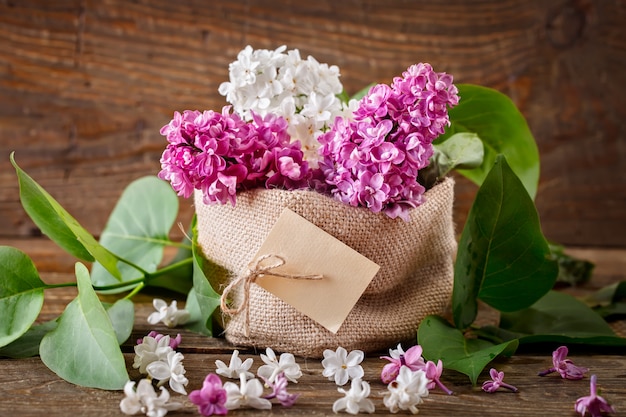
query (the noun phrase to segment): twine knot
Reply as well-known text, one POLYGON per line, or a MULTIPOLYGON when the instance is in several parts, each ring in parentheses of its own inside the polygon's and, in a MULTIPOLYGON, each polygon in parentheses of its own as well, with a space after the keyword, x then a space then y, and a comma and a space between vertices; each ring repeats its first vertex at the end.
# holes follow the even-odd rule
POLYGON ((248 267, 248 273, 239 277, 231 282, 223 291, 220 300, 220 305, 222 312, 230 316, 238 314, 244 311, 246 312, 244 333, 247 338, 249 335, 249 324, 250 320, 249 316, 250 290, 250 286, 261 276, 268 275, 291 279, 300 279, 315 280, 322 279, 324 276, 317 274, 294 274, 282 273, 274 270, 286 263, 285 259, 280 256, 273 254, 268 254, 258 257, 255 261, 250 263, 248 267), (240 305, 236 308, 228 306, 228 297, 233 290, 243 284, 243 299, 240 305), (273 262, 264 265, 262 262, 270 258, 273 262))

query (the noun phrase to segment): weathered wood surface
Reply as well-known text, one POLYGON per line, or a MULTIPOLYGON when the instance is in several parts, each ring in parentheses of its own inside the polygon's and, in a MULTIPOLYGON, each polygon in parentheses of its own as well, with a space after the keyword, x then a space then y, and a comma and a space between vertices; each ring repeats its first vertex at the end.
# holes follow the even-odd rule
MULTIPOLYGON (((456 393, 452 397, 435 389, 420 407, 420 415, 435 417, 457 415, 482 417, 523 416, 574 416, 573 406, 577 398, 588 394, 588 378, 581 381, 567 381, 555 375, 542 378, 537 376, 537 372, 550 366, 552 347, 543 347, 518 353, 509 359, 498 359, 492 364, 506 374, 506 381, 518 387, 520 392, 516 394, 504 391, 493 394, 483 393, 479 387, 472 387, 467 377, 453 371, 444 371, 442 381, 456 393)), ((50 417, 74 415, 103 417, 122 415, 118 405, 123 396, 121 391, 106 391, 75 386, 62 380, 43 365, 38 357, 20 360, 0 359, 0 415, 33 416, 39 417, 43 414, 50 417)), ((295 406, 289 410, 276 405, 271 412, 243 409, 232 412, 233 415, 333 415, 331 408, 334 401, 341 397, 334 383, 322 376, 322 367, 319 360, 297 358, 304 374, 299 383, 290 385, 291 391, 301 395, 295 406)), ((571 347, 571 358, 576 364, 587 367, 596 374, 604 396, 615 406, 619 417, 626 409, 626 356, 618 351, 588 350, 571 347)), ((222 339, 205 337, 182 331, 183 339, 179 349, 185 356, 184 363, 189 381, 188 390, 198 389, 207 373, 214 372, 216 358, 227 362, 234 348, 222 339)), ((25 251, 32 257, 46 282, 55 283, 73 281, 72 271, 73 259, 64 255, 51 243, 42 239, 5 240, 0 243, 17 247, 25 251)), ((568 251, 573 255, 595 262, 596 266, 593 280, 581 288, 570 288, 566 290, 581 295, 616 281, 626 279, 626 250, 577 249, 568 251)), ((175 334, 180 330, 148 325, 146 318, 153 311, 150 294, 140 294, 134 298, 136 309, 136 319, 132 336, 123 346, 131 378, 139 378, 139 374, 132 367, 134 341, 154 329, 165 334, 175 334)), ((385 362, 370 354, 364 363, 365 378, 371 385, 377 415, 389 414, 381 401, 386 388, 379 380, 380 372, 385 362)), ((39 320, 44 321, 57 317, 76 294, 72 287, 46 290, 46 299, 39 320)), ((173 416, 198 415, 194 406, 183 396, 174 393, 172 398, 184 404, 184 409, 167 414, 173 416)), ((244 358, 254 358, 253 372, 262 364, 257 352, 241 349, 244 358)), ((626 320, 618 328, 626 335, 626 320)), ((479 377, 479 383, 489 378, 486 372, 479 377)))
MULTIPOLYGON (((216 89, 227 77, 227 66, 247 43, 257 48, 274 48, 282 44, 340 67, 347 92, 354 92, 373 81, 388 82, 412 63, 426 61, 455 76, 456 81, 491 86, 509 95, 527 117, 542 154, 542 176, 537 203, 547 237, 567 245, 626 246, 625 104, 626 67, 626 8, 620 0, 488 0, 477 2, 458 0, 445 2, 388 0, 295 2, 288 0, 208 2, 196 0, 170 1, 0 0, 0 237, 34 236, 39 232, 18 205, 16 178, 8 161, 9 152, 16 151, 16 159, 89 230, 98 236, 122 188, 140 176, 157 174, 164 141, 158 132, 177 109, 219 109, 225 102, 216 89)), ((462 225, 476 188, 463 180, 457 186, 456 219, 462 225)), ((181 218, 188 221, 192 212, 191 202, 184 201, 181 218)))

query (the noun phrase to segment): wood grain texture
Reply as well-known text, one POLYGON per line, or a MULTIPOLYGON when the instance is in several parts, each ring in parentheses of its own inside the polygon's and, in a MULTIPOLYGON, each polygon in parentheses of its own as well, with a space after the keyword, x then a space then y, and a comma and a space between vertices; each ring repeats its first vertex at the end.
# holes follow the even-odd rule
MULTIPOLYGON (((57 2, 0 0, 0 236, 35 236, 38 232, 19 205, 15 176, 7 157, 14 150, 18 162, 89 230, 98 235, 124 186, 138 177, 157 174, 164 141, 158 131, 178 109, 219 109, 226 103, 217 91, 238 51, 249 43, 256 48, 274 48, 283 44, 341 68, 343 84, 350 93, 373 81, 388 82, 412 63, 428 61, 438 70, 453 74, 456 81, 491 86, 509 95, 525 114, 542 154, 542 174, 537 203, 546 236, 566 245, 626 246, 626 146, 623 122, 626 118, 623 94, 626 89, 626 41, 622 29, 626 21, 626 8, 620 0, 495 0, 442 2, 389 0, 299 2, 283 0, 211 2, 154 0, 121 1, 61 0, 57 2)), ((462 225, 476 189, 467 181, 457 182, 456 224, 462 225)), ((190 201, 182 201, 181 220, 188 221, 193 211, 190 201)))
MULTIPOLYGON (((483 393, 479 387, 473 387, 466 376, 450 370, 444 370, 442 382, 456 393, 450 397, 439 390, 433 390, 420 407, 420 415, 435 417, 458 415, 472 417, 533 416, 572 416, 575 399, 588 394, 588 377, 581 381, 562 380, 557 374, 539 378, 536 373, 551 366, 551 347, 544 346, 519 352, 510 359, 499 358, 490 364, 506 374, 505 381, 516 386, 520 392, 516 394, 504 391, 493 394, 483 393)), ((81 387, 65 382, 44 366, 39 357, 17 360, 0 358, 0 415, 65 417, 71 415, 107 417, 122 415, 118 405, 124 394, 120 391, 106 391, 81 387)), ((151 304, 154 294, 140 293, 133 298, 135 305, 135 322, 132 335, 122 346, 130 376, 135 381, 141 376, 132 366, 135 341, 154 329, 164 334, 182 333, 182 342, 178 349, 183 353, 186 376, 189 380, 188 391, 199 389, 205 376, 216 369, 215 360, 228 361, 234 347, 222 338, 210 338, 179 329, 169 329, 161 325, 152 326, 147 323, 147 317, 154 310, 151 304)), ((273 407, 271 413, 250 409, 237 410, 234 414, 246 416, 252 415, 332 416, 332 403, 341 396, 335 384, 322 375, 322 366, 319 360, 296 358, 304 374, 297 384, 290 384, 288 391, 301 394, 294 408, 273 407)), ((626 407, 626 356, 617 352, 603 352, 570 346, 570 358, 578 365, 587 367, 596 375, 603 394, 620 414, 626 407)), ((46 283, 55 284, 73 281, 73 260, 52 243, 41 238, 24 239, 3 239, 2 244, 7 244, 25 251, 31 256, 46 283)), ((588 259, 597 265, 592 281, 582 287, 569 289, 573 294, 584 295, 610 283, 625 279, 626 254, 624 249, 610 249, 581 248, 568 251, 573 255, 588 259)), ((382 403, 386 387, 378 379, 385 362, 373 353, 364 362, 365 379, 371 384, 371 398, 376 408, 376 415, 390 415, 382 403)), ((66 287, 46 290, 44 307, 37 321, 53 320, 77 294, 75 288, 66 287)), ((172 400, 183 403, 183 409, 167 414, 172 417, 198 415, 194 405, 184 396, 173 393, 172 400)), ((239 347, 242 359, 252 358, 254 373, 262 363, 259 355, 262 351, 239 347)), ((479 383, 489 378, 486 370, 478 378, 479 383)))

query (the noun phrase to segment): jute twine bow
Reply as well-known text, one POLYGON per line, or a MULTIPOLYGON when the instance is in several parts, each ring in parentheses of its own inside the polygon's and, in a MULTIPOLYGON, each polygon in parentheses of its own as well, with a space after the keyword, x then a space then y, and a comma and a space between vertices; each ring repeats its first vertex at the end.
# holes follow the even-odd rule
POLYGON ((280 256, 272 254, 267 254, 259 257, 252 263, 248 267, 248 274, 239 277, 231 282, 223 291, 220 300, 220 305, 222 312, 230 316, 238 314, 244 311, 246 312, 244 333, 247 338, 249 335, 249 327, 250 319, 249 315, 250 291, 250 287, 260 276, 267 275, 292 279, 298 279, 315 280, 322 279, 324 275, 314 274, 309 275, 301 274, 294 274, 282 273, 274 270, 286 263, 285 259, 280 256), (243 299, 240 305, 235 308, 229 307, 227 302, 228 296, 234 289, 243 284, 243 299), (272 259, 275 261, 266 265, 262 265, 263 261, 268 259, 272 259))

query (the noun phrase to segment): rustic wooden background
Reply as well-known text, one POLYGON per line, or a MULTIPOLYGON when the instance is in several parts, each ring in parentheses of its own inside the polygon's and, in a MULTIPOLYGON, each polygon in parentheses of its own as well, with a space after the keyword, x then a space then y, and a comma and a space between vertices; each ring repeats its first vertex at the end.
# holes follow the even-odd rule
MULTIPOLYGON (((219 109, 225 102, 216 89, 227 77, 227 66, 245 45, 272 49, 283 44, 341 68, 343 84, 351 94, 372 81, 388 82, 412 63, 428 61, 438 70, 453 74, 457 82, 483 84, 508 94, 524 113, 537 140, 542 158, 542 174, 537 203, 546 236, 568 246, 626 247, 626 134, 624 130, 626 78, 626 2, 619 0, 455 0, 437 1, 415 0, 313 1, 269 0, 192 1, 186 0, 57 0, 0 0, 0 240, 37 236, 38 231, 20 207, 16 177, 9 163, 9 152, 16 151, 16 160, 89 230, 98 235, 124 186, 139 177, 159 172, 159 158, 165 143, 158 131, 178 109, 219 109)), ((458 181, 456 219, 462 224, 476 188, 465 181, 458 181)), ((182 201, 181 221, 188 221, 193 210, 190 201, 182 201)))

